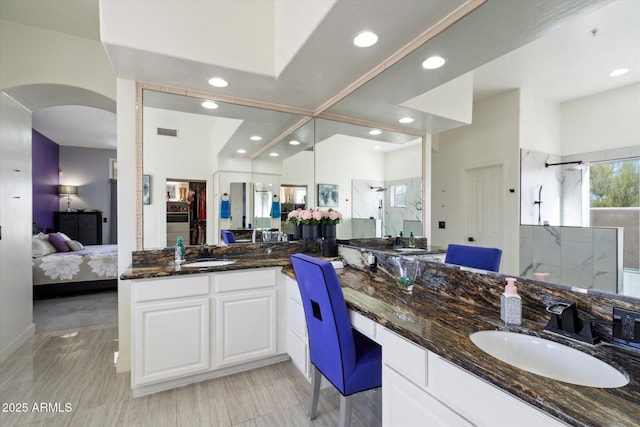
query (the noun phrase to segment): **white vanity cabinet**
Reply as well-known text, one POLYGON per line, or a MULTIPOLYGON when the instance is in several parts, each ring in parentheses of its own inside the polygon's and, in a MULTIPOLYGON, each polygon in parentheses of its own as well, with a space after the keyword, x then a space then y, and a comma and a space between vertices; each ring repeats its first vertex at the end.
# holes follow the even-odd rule
POLYGON ((133 313, 132 349, 133 361, 132 383, 137 386, 181 377, 188 375, 206 371, 210 368, 210 316, 209 279, 207 275, 181 278, 168 278, 136 282, 132 290, 133 313))
POLYGON ((216 361, 218 367, 228 366, 267 356, 275 355, 277 351, 277 278, 275 269, 267 270, 247 270, 243 271, 218 273, 213 276, 216 312, 214 324, 216 329, 216 361))
POLYGON ((421 426, 425 425, 446 426, 490 426, 495 427, 517 425, 523 427, 565 426, 560 421, 547 415, 529 404, 516 398, 485 381, 446 361, 442 358, 386 329, 383 336, 383 378, 382 399, 383 426, 421 426))
POLYGON ((430 358, 433 354, 390 331, 384 330, 382 339, 383 359, 382 416, 383 426, 440 426, 444 427, 453 426, 469 426, 473 425, 435 397, 430 386, 430 358))
POLYGON ((132 347, 132 388, 135 396, 152 393, 207 379, 286 360, 285 338, 286 310, 279 314, 278 307, 284 307, 285 291, 283 282, 278 282, 280 268, 258 268, 135 280, 131 280, 132 347))

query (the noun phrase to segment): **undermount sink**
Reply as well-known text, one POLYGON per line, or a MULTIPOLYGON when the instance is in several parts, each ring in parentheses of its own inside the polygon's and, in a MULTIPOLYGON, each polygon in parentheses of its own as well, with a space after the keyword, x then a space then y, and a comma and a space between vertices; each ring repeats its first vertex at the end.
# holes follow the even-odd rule
POLYGON ((628 376, 606 363, 594 357, 573 348, 546 339, 514 332, 492 330, 490 331, 481 331, 470 334, 471 341, 482 350, 492 356, 506 363, 535 374, 572 384, 601 388, 613 388, 622 387, 629 383, 628 376))
POLYGON ((236 261, 230 260, 203 260, 201 261, 196 261, 187 263, 182 266, 185 267, 211 267, 222 266, 232 264, 236 261))
POLYGON ((403 252, 422 252, 426 250, 427 249, 419 248, 397 248, 396 251, 403 252))

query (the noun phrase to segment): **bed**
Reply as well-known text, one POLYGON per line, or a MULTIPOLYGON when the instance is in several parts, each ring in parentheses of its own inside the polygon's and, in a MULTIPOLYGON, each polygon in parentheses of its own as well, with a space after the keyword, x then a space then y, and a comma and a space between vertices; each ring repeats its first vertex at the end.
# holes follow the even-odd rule
POLYGON ((115 289, 117 285, 117 245, 98 245, 84 246, 79 242, 71 240, 62 233, 38 234, 32 237, 32 264, 34 297, 42 297, 65 294, 72 292, 84 292, 109 289, 115 289))

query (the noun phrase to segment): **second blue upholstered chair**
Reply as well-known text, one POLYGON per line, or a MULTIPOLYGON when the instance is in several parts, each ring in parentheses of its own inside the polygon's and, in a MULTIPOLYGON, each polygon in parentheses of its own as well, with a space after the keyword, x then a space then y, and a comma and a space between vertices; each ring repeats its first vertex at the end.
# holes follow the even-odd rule
POLYGON ((453 244, 449 244, 447 250, 445 258, 445 263, 485 270, 489 271, 498 272, 501 259, 502 250, 497 248, 492 248, 473 246, 469 246, 453 244))
POLYGON ((340 407, 340 427, 350 426, 351 414, 351 398, 354 393, 381 387, 382 375, 381 346, 352 328, 340 283, 332 263, 302 254, 294 254, 291 258, 296 277, 301 294, 309 338, 310 357, 312 366, 312 389, 309 415, 311 419, 315 418, 320 390, 321 374, 325 376, 341 394, 340 407))
POLYGON ((221 232, 223 240, 227 245, 230 244, 236 243, 235 235, 229 230, 222 230, 221 232))

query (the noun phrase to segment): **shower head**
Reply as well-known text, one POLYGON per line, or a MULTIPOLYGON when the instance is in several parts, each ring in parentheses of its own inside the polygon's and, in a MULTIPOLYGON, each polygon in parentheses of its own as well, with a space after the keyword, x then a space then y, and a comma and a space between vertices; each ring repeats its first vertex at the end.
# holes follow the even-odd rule
POLYGON ((375 191, 376 192, 383 192, 387 190, 387 188, 384 188, 379 186, 375 187, 371 186, 370 189, 375 191))

